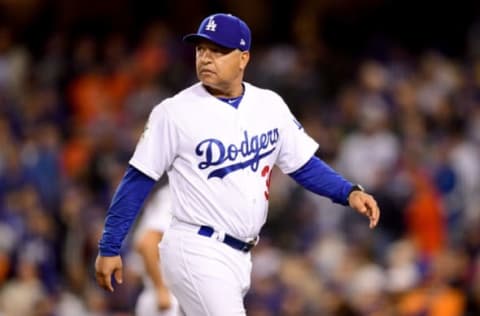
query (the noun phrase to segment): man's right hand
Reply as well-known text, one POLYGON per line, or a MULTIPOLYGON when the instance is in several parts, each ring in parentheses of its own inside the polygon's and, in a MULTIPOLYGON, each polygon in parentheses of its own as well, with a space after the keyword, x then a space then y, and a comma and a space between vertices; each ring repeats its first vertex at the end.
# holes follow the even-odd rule
POLYGON ((116 282, 120 285, 123 281, 122 268, 123 266, 121 257, 117 256, 109 257, 98 255, 96 259, 95 265, 96 275, 96 280, 99 285, 106 290, 113 292, 114 290, 112 283, 112 274, 114 277, 116 282))

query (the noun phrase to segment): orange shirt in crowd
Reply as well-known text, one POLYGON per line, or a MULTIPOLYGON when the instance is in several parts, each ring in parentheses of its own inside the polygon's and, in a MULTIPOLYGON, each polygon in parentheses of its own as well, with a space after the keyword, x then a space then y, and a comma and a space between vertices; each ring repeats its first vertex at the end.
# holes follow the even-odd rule
POLYGON ((409 237, 413 240, 421 254, 430 257, 434 255, 443 249, 446 237, 445 224, 443 214, 443 204, 439 194, 426 174, 416 170, 410 174, 414 184, 414 195, 406 207, 406 218, 407 230, 409 237))
POLYGON ((411 292, 406 294, 399 302, 399 310, 400 316, 415 316, 419 315, 432 316, 462 316, 465 308, 465 297, 460 291, 445 286, 445 287, 422 288, 416 289, 411 292))

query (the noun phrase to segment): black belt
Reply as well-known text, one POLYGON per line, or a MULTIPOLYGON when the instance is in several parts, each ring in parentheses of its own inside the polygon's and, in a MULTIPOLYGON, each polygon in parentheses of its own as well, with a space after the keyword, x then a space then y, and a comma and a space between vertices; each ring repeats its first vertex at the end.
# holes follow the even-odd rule
MULTIPOLYGON (((249 252, 257 243, 258 241, 258 237, 248 242, 243 241, 236 238, 230 235, 226 234, 225 233, 223 240, 220 241, 224 243, 235 249, 245 252, 249 252)), ((206 226, 201 226, 199 230, 198 229, 198 234, 203 236, 210 237, 215 233, 215 231, 212 227, 206 226)))

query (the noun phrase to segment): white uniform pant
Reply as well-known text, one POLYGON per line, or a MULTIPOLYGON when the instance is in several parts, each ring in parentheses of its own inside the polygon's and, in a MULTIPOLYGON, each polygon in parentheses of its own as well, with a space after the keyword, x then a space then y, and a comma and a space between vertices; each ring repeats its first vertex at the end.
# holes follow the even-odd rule
POLYGON ((171 307, 167 310, 160 311, 158 308, 157 298, 156 296, 155 289, 151 287, 145 287, 140 294, 137 300, 135 308, 135 316, 179 316, 179 309, 178 302, 172 294, 171 296, 171 307))
POLYGON ((165 233, 160 245, 160 252, 162 275, 167 286, 178 300, 183 315, 190 316, 246 316, 243 299, 250 286, 250 278, 252 265, 250 253, 246 253, 235 249, 213 238, 197 235, 198 228, 177 222, 173 224, 165 233))

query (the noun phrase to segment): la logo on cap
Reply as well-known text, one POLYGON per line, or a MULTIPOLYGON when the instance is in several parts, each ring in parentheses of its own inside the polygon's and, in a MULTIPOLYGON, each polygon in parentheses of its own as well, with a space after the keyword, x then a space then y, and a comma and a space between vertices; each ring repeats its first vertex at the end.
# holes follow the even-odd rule
POLYGON ((205 25, 205 30, 215 32, 217 25, 215 22, 213 17, 210 17, 210 18, 206 26, 205 25))

